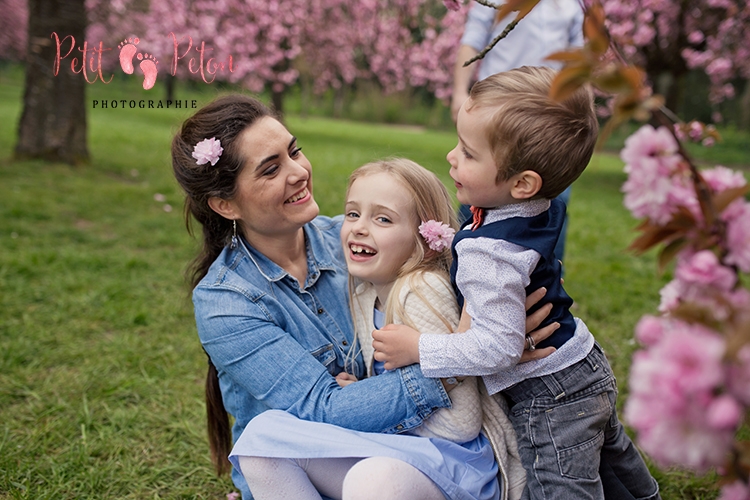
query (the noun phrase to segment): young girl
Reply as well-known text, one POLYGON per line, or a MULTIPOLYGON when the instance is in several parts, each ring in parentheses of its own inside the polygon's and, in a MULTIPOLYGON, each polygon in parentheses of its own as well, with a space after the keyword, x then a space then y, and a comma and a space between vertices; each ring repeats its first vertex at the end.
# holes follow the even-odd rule
MULTIPOLYGON (((364 433, 322 423, 302 421, 284 412, 273 410, 262 413, 248 424, 229 458, 242 471, 255 498, 331 498, 488 499, 519 497, 525 476, 517 454, 515 436, 504 412, 471 377, 459 382, 451 378, 443 382, 450 393, 452 408, 437 411, 410 435, 364 433)), ((434 174, 407 159, 390 159, 367 164, 352 173, 347 191, 345 218, 340 235, 350 277, 350 300, 357 338, 370 376, 383 373, 382 364, 373 361, 371 330, 393 322, 450 334, 458 324, 459 313, 449 279, 450 243, 455 225, 454 213, 445 187, 434 174)), ((340 374, 336 380, 344 388, 357 380, 352 375, 340 374)), ((362 401, 375 410, 388 401, 362 401)))

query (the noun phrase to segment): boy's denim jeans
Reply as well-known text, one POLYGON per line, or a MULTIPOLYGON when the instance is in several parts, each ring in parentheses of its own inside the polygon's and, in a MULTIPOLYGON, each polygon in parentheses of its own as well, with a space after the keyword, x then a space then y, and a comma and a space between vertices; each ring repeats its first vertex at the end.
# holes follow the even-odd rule
POLYGON ((520 455, 527 473, 527 486, 523 499, 559 499, 564 500, 603 499, 606 488, 608 500, 613 493, 618 498, 659 499, 658 484, 651 476, 642 458, 619 422, 616 411, 617 388, 615 378, 600 346, 595 344, 588 356, 581 361, 556 373, 523 381, 503 391, 511 407, 510 417, 517 434, 520 455), (600 458, 607 468, 604 488, 600 474, 600 458), (608 488, 612 481, 617 483, 617 488, 608 488))

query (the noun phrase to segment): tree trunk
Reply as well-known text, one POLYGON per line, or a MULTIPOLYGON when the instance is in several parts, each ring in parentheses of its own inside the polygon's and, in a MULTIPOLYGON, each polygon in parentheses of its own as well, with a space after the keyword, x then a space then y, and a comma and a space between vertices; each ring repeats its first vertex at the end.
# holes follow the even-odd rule
POLYGON ((272 90, 271 94, 272 98, 272 104, 275 111, 279 119, 283 119, 283 97, 284 91, 272 90))
POLYGON ((29 0, 29 30, 23 110, 19 124, 18 142, 15 149, 16 158, 38 158, 75 164, 86 162, 89 157, 86 137, 85 82, 83 73, 72 73, 70 62, 75 56, 81 61, 82 55, 78 48, 83 46, 86 23, 84 0, 29 0), (67 59, 61 59, 57 76, 53 72, 57 51, 57 44, 51 33, 56 32, 62 45, 60 59, 68 51, 70 39, 63 44, 63 39, 70 34, 75 38, 76 47, 67 59))
POLYGON ((172 74, 168 72, 165 77, 166 79, 165 83, 166 95, 166 101, 175 101, 174 97, 175 93, 175 86, 176 78, 172 74))

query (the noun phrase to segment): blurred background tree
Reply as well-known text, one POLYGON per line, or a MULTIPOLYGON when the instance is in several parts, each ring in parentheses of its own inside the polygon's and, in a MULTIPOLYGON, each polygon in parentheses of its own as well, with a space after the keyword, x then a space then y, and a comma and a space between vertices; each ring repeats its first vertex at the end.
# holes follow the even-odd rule
MULTIPOLYGON (((25 54, 26 72, 23 108, 18 128, 18 141, 15 148, 15 155, 22 158, 38 158, 75 164, 86 162, 89 156, 86 139, 85 82, 82 76, 66 70, 59 71, 57 77, 53 73, 52 66, 59 48, 51 33, 57 32, 61 41, 70 34, 78 45, 84 42, 86 27, 86 12, 83 0, 29 0, 27 16, 23 11, 23 3, 10 1, 8 11, 2 9, 4 17, 8 13, 7 23, 18 23, 0 29, 1 33, 8 29, 4 38, 13 37, 9 42, 0 44, 0 49, 14 51, 20 42, 22 21, 28 17, 27 48, 25 54)), ((71 57, 80 55, 74 49, 71 57)))
MULTIPOLYGON (((449 12, 440 0, 362 0, 354 4, 340 0, 114 0, 85 0, 86 40, 113 49, 104 56, 105 70, 119 78, 117 46, 127 39, 139 37, 138 52, 152 54, 159 62, 158 85, 164 86, 166 99, 176 100, 174 81, 186 81, 202 87, 201 74, 188 69, 187 60, 199 57, 195 49, 204 42, 209 56, 221 60, 233 56, 233 71, 216 72, 215 81, 265 94, 281 113, 290 104, 292 111, 348 118, 411 123, 451 128, 452 122, 443 101, 451 94, 452 70, 468 6, 449 12), (192 41, 192 49, 178 65, 173 78, 174 39, 178 40, 181 57, 192 41), (294 101, 284 104, 291 94, 294 101)), ((745 0, 603 0, 608 29, 625 54, 646 70, 650 85, 667 99, 667 105, 685 119, 724 123, 747 129, 750 125, 750 29, 750 7, 745 0)), ((28 131, 19 142, 18 154, 49 156, 59 154, 74 162, 86 157, 84 140, 72 139, 85 136, 85 118, 71 113, 74 102, 81 109, 83 84, 81 77, 62 70, 57 78, 50 77, 54 47, 45 45, 51 32, 74 34, 60 23, 72 15, 80 18, 80 2, 58 2, 67 9, 52 25, 46 22, 56 2, 49 0, 1 0, 3 16, 0 20, 0 60, 24 61, 27 71, 27 94, 50 85, 73 85, 70 91, 57 90, 57 105, 72 109, 55 116, 76 116, 77 128, 55 125, 48 132, 30 110, 22 122, 28 131), (35 34, 29 39, 26 26, 29 16, 35 34), (34 40, 33 51, 26 51, 27 40, 34 40)), ((41 105, 44 99, 29 97, 29 104, 41 105)), ((53 92, 42 93, 51 102, 53 92)))

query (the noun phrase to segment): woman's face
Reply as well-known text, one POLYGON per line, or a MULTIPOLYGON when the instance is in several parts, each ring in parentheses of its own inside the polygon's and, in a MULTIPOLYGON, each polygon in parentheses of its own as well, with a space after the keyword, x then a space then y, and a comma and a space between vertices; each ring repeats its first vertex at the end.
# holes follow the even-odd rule
POLYGON ((244 166, 237 179, 237 189, 235 197, 230 202, 237 216, 245 237, 251 244, 259 238, 273 237, 296 231, 319 214, 319 208, 312 195, 311 165, 298 146, 296 139, 280 122, 271 117, 263 117, 245 130, 238 137, 240 154, 244 157, 244 166))

